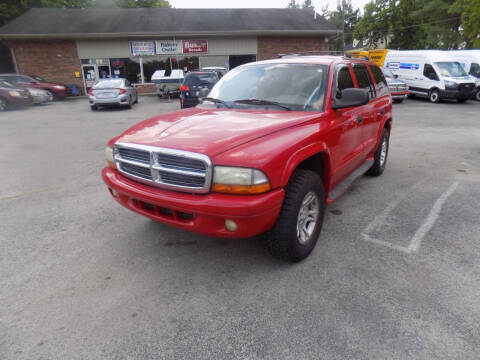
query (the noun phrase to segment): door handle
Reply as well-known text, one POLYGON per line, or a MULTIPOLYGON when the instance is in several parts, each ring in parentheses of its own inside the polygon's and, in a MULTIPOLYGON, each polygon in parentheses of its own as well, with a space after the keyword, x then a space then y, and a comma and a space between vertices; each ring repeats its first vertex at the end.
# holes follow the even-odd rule
POLYGON ((380 109, 379 113, 381 114, 379 115, 384 115, 384 109, 382 109, 384 108, 380 109))
POLYGON ((363 122, 363 116, 359 116, 357 119, 357 123, 360 124, 363 122))

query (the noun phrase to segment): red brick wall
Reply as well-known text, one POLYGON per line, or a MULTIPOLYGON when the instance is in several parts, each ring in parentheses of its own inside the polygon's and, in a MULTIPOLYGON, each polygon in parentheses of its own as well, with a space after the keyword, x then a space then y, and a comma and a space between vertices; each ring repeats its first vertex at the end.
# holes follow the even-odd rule
POLYGON ((67 84, 76 84, 79 88, 81 95, 83 92, 83 83, 82 78, 75 78, 75 72, 81 72, 81 67, 77 52, 76 44, 75 40, 15 40, 8 42, 8 46, 13 48, 18 69, 20 73, 37 75, 49 80, 67 84))
POLYGON ((280 54, 292 53, 304 51, 329 51, 329 43, 325 41, 325 36, 315 37, 282 37, 266 36, 264 37, 258 37, 258 51, 257 60, 262 60, 276 58, 280 54))

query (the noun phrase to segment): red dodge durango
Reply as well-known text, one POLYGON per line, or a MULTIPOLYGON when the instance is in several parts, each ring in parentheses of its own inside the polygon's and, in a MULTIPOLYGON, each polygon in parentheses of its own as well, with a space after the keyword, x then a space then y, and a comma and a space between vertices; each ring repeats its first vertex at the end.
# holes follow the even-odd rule
POLYGON ((354 180, 365 173, 375 176, 381 175, 386 166, 392 122, 392 100, 384 75, 377 65, 363 60, 326 56, 286 56, 277 59, 247 64, 234 69, 223 77, 197 107, 153 117, 134 126, 110 140, 106 149, 107 166, 102 171, 103 179, 114 199, 126 208, 157 221, 190 231, 216 237, 243 238, 267 233, 266 246, 273 255, 286 261, 300 261, 311 253, 320 235, 326 205, 344 193, 354 180))

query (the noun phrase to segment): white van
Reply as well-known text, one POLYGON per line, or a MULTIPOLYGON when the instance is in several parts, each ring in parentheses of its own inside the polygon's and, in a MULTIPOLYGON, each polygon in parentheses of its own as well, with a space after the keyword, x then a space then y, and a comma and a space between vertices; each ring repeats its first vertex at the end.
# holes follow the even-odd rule
POLYGON ((448 52, 437 50, 414 50, 402 51, 388 50, 385 60, 385 67, 407 83, 411 95, 426 97, 432 102, 436 103, 444 99, 457 99, 458 102, 464 102, 472 96, 475 89, 475 80, 467 74, 463 68, 448 52))
POLYGON ((480 50, 453 50, 449 52, 452 57, 462 65, 467 73, 471 76, 476 78, 476 84, 475 99, 480 101, 480 50))

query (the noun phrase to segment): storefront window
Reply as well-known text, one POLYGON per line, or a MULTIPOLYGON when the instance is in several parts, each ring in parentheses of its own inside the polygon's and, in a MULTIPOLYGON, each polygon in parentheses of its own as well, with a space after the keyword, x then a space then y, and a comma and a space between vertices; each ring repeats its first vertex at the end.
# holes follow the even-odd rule
POLYGON ((141 74, 140 66, 138 58, 118 58, 116 59, 110 59, 111 73, 111 77, 116 78, 114 77, 124 78, 128 79, 131 83, 141 83, 141 77, 140 72, 141 74))
POLYGON ((183 56, 179 56, 170 58, 165 56, 143 56, 142 59, 143 64, 144 80, 146 82, 151 82, 151 77, 155 71, 160 70, 165 70, 165 76, 169 76, 172 70, 178 70, 176 69, 191 71, 199 68, 199 60, 198 56, 187 57, 183 56))

